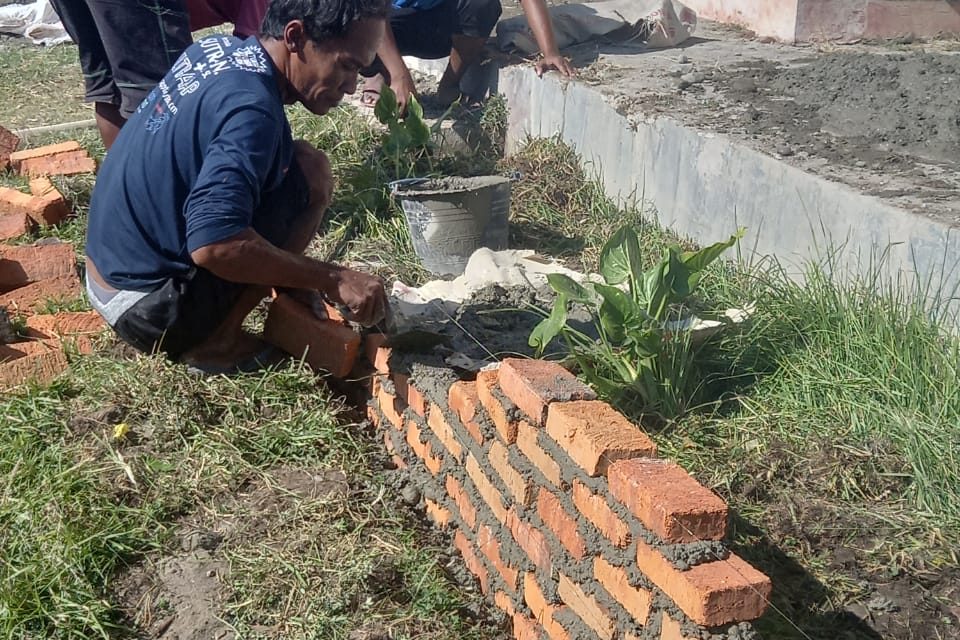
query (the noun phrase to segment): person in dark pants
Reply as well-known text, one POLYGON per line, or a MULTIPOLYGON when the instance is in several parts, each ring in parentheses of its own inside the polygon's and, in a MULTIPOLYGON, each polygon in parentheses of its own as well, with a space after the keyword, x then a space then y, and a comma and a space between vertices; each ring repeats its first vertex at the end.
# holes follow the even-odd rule
POLYGON ((369 326, 384 319, 387 299, 382 282, 376 277, 303 256, 332 197, 333 179, 327 156, 306 142, 294 142, 283 106, 299 102, 318 116, 326 113, 357 88, 358 70, 372 64, 384 33, 389 0, 271 0, 259 36, 243 40, 227 36, 210 36, 189 47, 152 91, 122 129, 101 167, 91 200, 87 238, 87 291, 92 305, 123 340, 145 352, 159 351, 208 373, 254 369, 268 359, 262 340, 242 331, 243 320, 271 288, 291 289, 303 299, 322 295, 350 310, 356 321, 369 326))
MULTIPOLYGON (((503 11, 499 0, 394 0, 389 30, 379 51, 377 62, 361 74, 368 78, 363 88, 362 105, 374 106, 385 81, 396 93, 401 104, 405 105, 410 95, 415 94, 415 85, 401 56, 409 55, 425 59, 437 59, 449 56, 449 63, 438 85, 437 100, 446 105, 461 97, 460 82, 467 70, 481 59, 484 47, 503 11)), ((559 53, 545 0, 520 0, 542 55, 534 66, 538 76, 549 70, 556 70, 568 77, 574 74, 573 65, 559 53)), ((483 96, 466 96, 471 102, 483 96)))

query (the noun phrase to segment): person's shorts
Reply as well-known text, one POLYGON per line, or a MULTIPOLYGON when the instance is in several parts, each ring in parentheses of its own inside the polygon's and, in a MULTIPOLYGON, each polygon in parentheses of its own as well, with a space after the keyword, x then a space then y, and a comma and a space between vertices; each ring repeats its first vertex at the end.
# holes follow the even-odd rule
POLYGON ((499 0, 447 0, 432 9, 424 10, 405 8, 393 8, 391 15, 391 26, 401 55, 409 55, 424 59, 438 59, 450 55, 453 34, 486 39, 490 36, 502 12, 502 8, 499 0))
POLYGON ((85 101, 117 105, 125 119, 133 114, 142 100, 171 68, 178 57, 192 42, 188 15, 183 0, 51 0, 65 29, 78 46, 80 62, 85 82, 85 101))
MULTIPOLYGON (((131 300, 132 304, 125 310, 109 309, 110 302, 95 300, 96 287, 88 282, 88 291, 95 308, 109 321, 108 315, 118 316, 112 327, 121 339, 145 353, 164 352, 172 359, 178 359, 182 354, 210 338, 224 320, 248 285, 224 280, 205 269, 193 268, 187 274, 166 280, 158 289, 131 300)), ((283 182, 276 190, 263 194, 260 207, 254 215, 254 229, 275 246, 284 246, 310 201, 309 185, 303 172, 294 159, 283 182)), ((121 291, 115 295, 120 296, 129 292, 121 291)))

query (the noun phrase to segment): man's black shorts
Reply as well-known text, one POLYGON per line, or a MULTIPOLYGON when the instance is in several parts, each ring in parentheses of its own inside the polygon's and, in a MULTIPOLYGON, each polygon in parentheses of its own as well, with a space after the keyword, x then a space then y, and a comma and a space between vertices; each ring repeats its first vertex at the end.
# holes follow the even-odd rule
POLYGON ((452 43, 451 36, 458 35, 485 39, 490 36, 502 12, 502 8, 499 0, 447 0, 432 9, 422 10, 405 8, 393 9, 391 15, 391 26, 401 55, 409 55, 425 59, 438 59, 450 55, 452 43))
POLYGON ((179 56, 192 42, 188 14, 183 0, 51 0, 65 29, 78 46, 80 62, 85 82, 85 101, 117 105, 125 119, 133 114, 142 100, 164 76, 179 56))
MULTIPOLYGON (((160 350, 174 359, 210 338, 226 317, 248 285, 223 280, 205 269, 195 268, 185 276, 169 279, 159 288, 139 300, 119 317, 113 328, 121 339, 147 354, 160 350)), ((254 215, 254 229, 275 246, 284 246, 309 204, 310 194, 306 178, 294 157, 283 183, 276 190, 262 195, 260 207, 254 215)))

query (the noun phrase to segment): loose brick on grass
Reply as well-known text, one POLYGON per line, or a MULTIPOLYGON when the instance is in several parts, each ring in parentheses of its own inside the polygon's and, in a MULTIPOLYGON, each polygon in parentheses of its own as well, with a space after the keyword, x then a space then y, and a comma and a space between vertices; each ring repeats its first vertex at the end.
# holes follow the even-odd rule
POLYGON ((739 557, 731 553, 726 560, 720 560, 697 565, 686 571, 680 571, 671 564, 655 549, 637 539, 637 562, 639 569, 689 617, 698 624, 709 627, 719 626, 727 623, 753 620, 761 616, 766 608, 772 588, 770 580, 739 557))
POLYGON ((520 572, 506 561, 501 554, 501 546, 497 535, 491 527, 481 523, 477 530, 476 545, 481 553, 488 559, 490 563, 497 571, 510 590, 515 593, 519 585, 520 572))
POLYGON ((631 586, 626 572, 623 568, 612 565, 602 557, 594 557, 594 576, 597 581, 610 596, 625 608, 639 625, 646 625, 650 610, 652 594, 646 589, 631 586))
POLYGON ((8 310, 24 314, 34 311, 41 311, 50 303, 61 303, 74 301, 80 299, 82 289, 79 278, 76 274, 52 278, 38 281, 12 290, 0 295, 0 307, 6 307, 8 310))
POLYGON ((504 394, 508 398, 538 426, 543 426, 546 415, 547 405, 553 402, 577 400, 596 400, 596 393, 572 374, 557 363, 541 360, 507 358, 501 362, 499 370, 499 385, 504 394))
POLYGON ((699 540, 720 540, 725 536, 728 513, 727 505, 724 500, 699 483, 677 464, 661 460, 640 458, 614 462, 607 471, 610 493, 626 506, 649 529, 668 543, 687 543, 699 540))
POLYGON ((445 486, 447 493, 456 505, 462 519, 471 530, 475 529, 477 520, 476 509, 471 500, 464 490, 460 482, 453 475, 447 475, 445 479, 445 486))
POLYGON ((477 413, 481 405, 475 381, 457 381, 448 390, 448 403, 451 409, 464 425, 471 438, 479 445, 483 445, 484 439, 479 425, 476 421, 477 413))
POLYGON ((506 522, 507 518, 507 511, 504 505, 502 496, 482 470, 478 462, 472 453, 467 455, 465 466, 467 474, 476 488, 481 498, 489 507, 498 521, 502 524, 506 522))
POLYGON ((567 604, 574 613, 603 640, 613 640, 616 630, 616 626, 609 612, 592 597, 583 591, 579 585, 562 573, 560 572, 558 582, 558 593, 562 601, 567 604))
POLYGON ((42 314, 29 316, 26 320, 26 325, 31 337, 46 339, 54 339, 74 345, 79 353, 84 354, 93 353, 93 343, 92 338, 106 329, 106 324, 100 315, 95 311, 86 312, 59 312, 55 314, 42 314))
POLYGON ((30 232, 34 224, 31 218, 25 213, 14 213, 0 213, 0 241, 15 239, 30 232))
POLYGON ((426 417, 427 413, 428 402, 420 391, 411 382, 409 376, 395 372, 392 377, 398 398, 400 398, 420 417, 426 417))
POLYGON ((10 162, 14 169, 18 168, 21 161, 26 160, 80 150, 82 149, 78 141, 73 140, 20 150, 10 153, 10 162))
POLYGON ((498 370, 487 370, 478 372, 476 382, 476 389, 481 403, 487 412, 500 438, 507 444, 512 444, 516 441, 517 431, 517 423, 508 413, 503 404, 497 396, 498 382, 498 370))
POLYGON ((5 345, 0 345, 0 390, 8 390, 27 383, 48 384, 64 372, 68 367, 67 359, 62 349, 57 345, 48 341, 37 340, 5 345))
POLYGON ((21 160, 18 164, 18 170, 21 176, 35 177, 53 175, 74 175, 86 173, 94 173, 96 169, 96 163, 84 150, 69 151, 52 155, 21 160))
POLYGON ((428 516, 435 525, 442 529, 447 529, 452 518, 451 512, 435 501, 425 497, 425 509, 428 516))
POLYGON ((560 488, 562 484, 562 475, 560 465, 540 446, 538 441, 540 429, 521 419, 518 424, 517 440, 516 444, 520 451, 529 461, 553 486, 560 488))
POLYGON ((515 507, 511 507, 507 514, 506 523, 515 541, 527 555, 532 562, 545 572, 550 573, 552 569, 552 560, 547 540, 543 532, 536 527, 521 518, 515 507))
POLYGON ((656 455, 656 446, 650 438, 607 403, 600 401, 574 401, 549 404, 546 431, 573 460, 591 476, 605 475, 608 465, 617 460, 639 457, 651 457, 656 455))
POLYGON ((578 480, 574 480, 572 487, 572 499, 577 509, 614 545, 621 548, 629 544, 631 536, 628 525, 617 515, 602 496, 594 494, 587 486, 578 480))
POLYGON ((493 469, 501 479, 517 503, 528 506, 532 503, 534 486, 531 479, 518 472, 509 461, 509 455, 506 447, 501 441, 495 441, 491 444, 488 454, 488 461, 493 469))
POLYGON ((439 405, 431 403, 428 414, 427 423, 430 428, 441 443, 458 463, 462 460, 463 452, 463 447, 457 439, 452 428, 444 416, 443 411, 439 405))
POLYGON ((272 301, 264 327, 263 336, 266 341, 298 358, 302 358, 314 369, 328 371, 335 377, 342 378, 349 374, 355 364, 361 343, 360 336, 348 327, 328 319, 320 319, 307 307, 286 294, 280 294, 272 301))
POLYGON ((11 187, 0 186, 0 214, 7 215, 16 213, 29 215, 34 206, 34 196, 11 187))
POLYGON ((538 493, 537 500, 537 511, 540 518, 544 523, 554 534, 563 546, 576 561, 582 560, 587 554, 586 542, 579 532, 576 520, 565 510, 558 497, 545 488, 541 488, 538 493))
POLYGON ((4 127, 0 126, 0 172, 8 168, 10 155, 15 152, 19 145, 20 141, 19 137, 4 127))
POLYGON ((70 209, 66 200, 47 177, 43 176, 29 180, 30 191, 33 195, 31 210, 27 213, 39 226, 48 226, 58 224, 70 215, 70 209))
POLYGON ((68 243, 54 243, 34 246, 0 246, 0 291, 7 291, 39 281, 71 276, 77 277, 78 283, 76 257, 73 246, 68 243))
POLYGON ((454 536, 454 545, 460 552, 468 569, 478 580, 480 584, 482 593, 487 594, 489 590, 489 576, 486 568, 481 560, 476 554, 473 546, 469 540, 463 532, 458 530, 454 536))

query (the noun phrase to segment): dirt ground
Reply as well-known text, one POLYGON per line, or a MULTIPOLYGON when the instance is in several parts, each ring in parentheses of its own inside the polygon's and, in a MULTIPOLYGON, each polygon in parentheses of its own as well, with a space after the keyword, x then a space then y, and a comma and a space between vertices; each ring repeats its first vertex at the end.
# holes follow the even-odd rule
POLYGON ((632 50, 616 45, 583 45, 573 51, 583 79, 608 95, 619 111, 635 122, 665 116, 704 130, 726 134, 792 165, 951 224, 960 222, 960 181, 957 170, 960 147, 960 119, 955 108, 960 100, 960 59, 954 51, 957 42, 858 44, 840 47, 789 46, 759 41, 748 33, 704 22, 695 37, 677 49, 652 51, 632 50))

